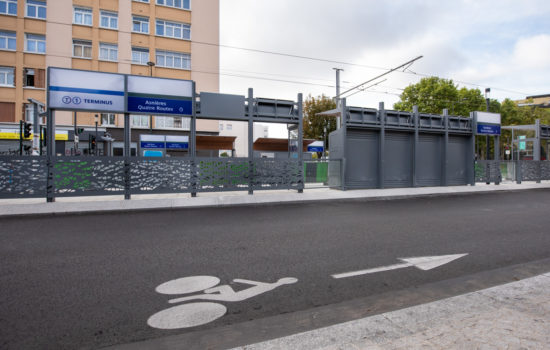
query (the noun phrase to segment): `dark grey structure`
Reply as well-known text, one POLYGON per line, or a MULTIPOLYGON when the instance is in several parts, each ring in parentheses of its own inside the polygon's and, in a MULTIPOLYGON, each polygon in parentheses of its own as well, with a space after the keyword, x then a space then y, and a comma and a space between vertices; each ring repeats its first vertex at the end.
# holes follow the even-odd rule
POLYGON ((421 114, 416 107, 413 113, 385 110, 382 102, 378 110, 358 107, 347 107, 343 99, 339 113, 343 115, 341 128, 331 133, 329 137, 331 147, 329 171, 329 186, 344 189, 409 187, 428 186, 438 186, 475 184, 474 175, 474 150, 473 119, 450 115, 444 111, 444 115, 421 114))
POLYGON ((48 151, 46 156, 0 156, 0 198, 33 197, 46 197, 48 202, 53 202, 55 197, 120 194, 129 200, 132 194, 159 193, 190 193, 194 195, 199 192, 244 190, 252 194, 254 190, 277 189, 294 189, 302 193, 304 188, 303 169, 303 152, 297 152, 287 159, 263 159, 254 157, 252 131, 254 122, 286 123, 292 125, 297 131, 297 143, 302 145, 302 93, 296 101, 255 98, 250 88, 247 99, 243 96, 206 93, 194 97, 194 104, 189 142, 189 157, 167 158, 131 157, 130 152, 130 130, 129 114, 125 114, 125 156, 107 157, 55 156, 53 137, 56 111, 48 110, 48 151), (249 121, 249 156, 245 158, 205 158, 196 156, 196 118, 249 121))

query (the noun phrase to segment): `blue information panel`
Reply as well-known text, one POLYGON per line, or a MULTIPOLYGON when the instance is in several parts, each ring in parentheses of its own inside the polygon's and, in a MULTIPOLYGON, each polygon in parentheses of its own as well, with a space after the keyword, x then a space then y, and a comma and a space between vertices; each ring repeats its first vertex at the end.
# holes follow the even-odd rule
POLYGON ((166 148, 169 149, 187 149, 189 148, 189 144, 188 143, 178 142, 166 142, 166 148))
POLYGON ((128 112, 146 113, 155 114, 192 115, 192 101, 189 99, 171 99, 151 97, 135 96, 128 94, 128 104, 127 106, 128 112))
POLYGON ((477 126, 477 134, 488 135, 500 135, 501 133, 501 126, 499 125, 479 124, 477 126))
POLYGON ((307 152, 323 152, 323 147, 321 146, 308 146, 307 150, 309 151, 307 152))
POLYGON ((140 146, 143 149, 161 149, 165 148, 165 143, 163 142, 157 142, 145 141, 141 141, 140 146))

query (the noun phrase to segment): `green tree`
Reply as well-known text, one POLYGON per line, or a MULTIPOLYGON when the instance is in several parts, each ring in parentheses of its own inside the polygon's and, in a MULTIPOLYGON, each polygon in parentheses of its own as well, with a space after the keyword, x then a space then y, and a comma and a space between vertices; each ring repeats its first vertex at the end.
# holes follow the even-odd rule
MULTIPOLYGON (((441 114, 444 108, 448 109, 451 115, 469 116, 470 112, 478 110, 484 111, 486 108, 484 97, 479 89, 468 89, 464 87, 460 88, 450 80, 437 77, 428 77, 421 79, 417 84, 412 84, 405 88, 401 96, 401 100, 393 105, 395 110, 412 111, 414 105, 418 106, 420 112, 425 113, 441 114)), ((490 100, 490 111, 496 111, 501 108, 497 100, 490 100)))
POLYGON ((304 102, 304 115, 303 128, 304 138, 319 140, 323 140, 324 134, 324 127, 327 126, 327 150, 328 148, 328 134, 332 131, 336 129, 336 118, 328 116, 317 116, 318 113, 336 108, 336 104, 330 97, 323 95, 319 96, 316 98, 309 95, 304 102))

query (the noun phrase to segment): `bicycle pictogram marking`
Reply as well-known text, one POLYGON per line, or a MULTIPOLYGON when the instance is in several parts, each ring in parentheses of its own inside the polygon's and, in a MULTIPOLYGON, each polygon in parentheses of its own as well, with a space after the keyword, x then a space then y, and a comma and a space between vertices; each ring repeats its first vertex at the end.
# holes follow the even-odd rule
MULTIPOLYGON (((212 276, 191 276, 169 281, 160 285, 155 289, 158 293, 165 294, 186 294, 202 291, 205 293, 177 298, 167 301, 170 303, 177 303, 194 300, 209 300, 221 302, 236 302, 245 300, 272 290, 283 285, 296 283, 298 279, 290 277, 282 278, 273 283, 268 283, 242 279, 234 279, 233 282, 251 285, 251 287, 240 291, 235 291, 230 285, 223 285, 215 286, 220 282, 219 278, 212 276)), ((202 325, 213 321, 225 315, 228 309, 222 304, 211 302, 194 302, 176 306, 157 312, 148 319, 147 323, 152 327, 162 329, 176 329, 192 327, 202 325)))

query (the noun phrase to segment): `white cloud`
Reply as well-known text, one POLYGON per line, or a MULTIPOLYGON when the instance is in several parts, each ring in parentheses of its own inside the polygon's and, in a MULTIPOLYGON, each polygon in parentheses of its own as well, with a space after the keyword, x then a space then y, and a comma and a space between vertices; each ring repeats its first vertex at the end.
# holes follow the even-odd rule
MULTIPOLYGON (((221 43, 225 44, 389 68, 420 55, 425 57, 410 67, 413 71, 450 78, 492 88, 494 98, 523 98, 522 93, 549 93, 547 79, 550 74, 550 23, 547 19, 550 11, 545 0, 459 1, 401 0, 395 1, 353 0, 332 1, 320 0, 280 0, 275 2, 264 0, 221 0, 221 43)), ((379 70, 229 49, 221 49, 221 68, 258 73, 232 72, 236 74, 306 82, 324 86, 305 85, 223 76, 221 80, 222 92, 246 94, 247 87, 254 87, 255 94, 272 97, 295 99, 297 92, 334 95, 334 83, 333 67, 340 66, 346 70, 342 74, 343 86, 361 82, 380 74, 379 70)), ((387 76, 387 81, 372 89, 378 92, 359 93, 350 99, 354 105, 376 107, 382 100, 390 107, 398 98, 399 89, 418 81, 421 77, 410 74, 394 73, 387 76)))

